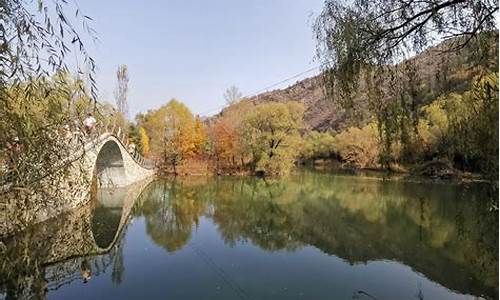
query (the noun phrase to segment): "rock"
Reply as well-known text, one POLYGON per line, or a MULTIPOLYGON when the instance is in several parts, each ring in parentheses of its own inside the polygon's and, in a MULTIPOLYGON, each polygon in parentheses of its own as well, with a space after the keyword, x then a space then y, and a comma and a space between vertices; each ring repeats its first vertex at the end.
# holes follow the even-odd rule
POLYGON ((421 165, 416 167, 412 170, 412 174, 420 176, 424 176, 433 178, 444 179, 450 179, 457 178, 461 177, 461 172, 453 167, 449 161, 445 160, 432 160, 434 161, 427 162, 421 165))

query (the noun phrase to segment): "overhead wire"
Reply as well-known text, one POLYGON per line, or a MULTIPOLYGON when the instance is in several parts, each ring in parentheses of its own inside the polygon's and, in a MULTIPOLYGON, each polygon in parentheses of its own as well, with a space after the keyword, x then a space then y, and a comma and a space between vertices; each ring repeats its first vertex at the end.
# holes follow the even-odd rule
MULTIPOLYGON (((280 85, 287 82, 291 80, 299 77, 303 75, 311 72, 320 68, 323 65, 320 65, 313 67, 299 73, 287 78, 258 90, 252 93, 246 95, 241 98, 242 99, 248 98, 259 95, 259 94, 267 91, 270 89, 280 85)), ((215 108, 201 112, 200 115, 205 115, 210 113, 213 112, 221 110, 227 106, 227 104, 223 104, 215 108)))

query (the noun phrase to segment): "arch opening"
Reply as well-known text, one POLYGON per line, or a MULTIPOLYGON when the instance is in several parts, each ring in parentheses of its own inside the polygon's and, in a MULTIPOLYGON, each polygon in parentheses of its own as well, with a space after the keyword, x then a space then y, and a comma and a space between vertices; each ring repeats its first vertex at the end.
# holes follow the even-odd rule
POLYGON ((127 185, 127 179, 124 166, 124 161, 118 144, 114 141, 107 141, 101 148, 96 160, 95 171, 98 186, 102 188, 122 187, 127 185))

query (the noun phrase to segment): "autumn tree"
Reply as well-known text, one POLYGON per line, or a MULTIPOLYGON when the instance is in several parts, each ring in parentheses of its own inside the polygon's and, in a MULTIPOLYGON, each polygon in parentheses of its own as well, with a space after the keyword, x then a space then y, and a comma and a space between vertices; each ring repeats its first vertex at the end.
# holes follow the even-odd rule
POLYGON ((185 138, 183 141, 182 133, 181 120, 180 116, 174 113, 168 113, 164 119, 165 123, 162 140, 162 158, 165 165, 172 167, 173 174, 177 174, 177 167, 184 158, 183 151, 190 151, 182 146, 187 146, 185 138))
POLYGON ((212 151, 213 159, 215 164, 216 172, 223 168, 227 168, 229 166, 234 167, 235 162, 235 158, 238 154, 238 136, 235 128, 232 124, 228 123, 228 119, 221 118, 215 121, 215 124, 212 125, 209 132, 212 143, 212 151))
POLYGON ((334 151, 334 137, 329 132, 325 132, 311 131, 303 136, 300 149, 301 157, 303 159, 326 158, 330 156, 334 151))
POLYGON ((448 158, 451 153, 451 146, 449 143, 449 122, 447 108, 453 107, 457 104, 462 101, 461 95, 452 93, 448 95, 440 97, 428 105, 422 107, 422 116, 417 127, 418 139, 420 146, 419 148, 424 159, 435 158, 433 157, 448 158))
POLYGON ((201 120, 197 121, 187 106, 177 100, 173 99, 158 109, 149 111, 144 115, 137 118, 140 126, 144 127, 149 138, 150 154, 163 162, 165 167, 171 169, 172 173, 177 173, 177 166, 185 159, 201 152, 205 141, 205 137, 201 120))
POLYGON ((291 168, 298 153, 299 130, 303 128, 303 116, 304 110, 303 105, 297 102, 279 103, 273 102, 259 105, 245 116, 242 123, 242 139, 252 154, 255 170, 263 172, 269 175, 277 175, 286 174, 291 168))
POLYGON ((199 116, 195 116, 194 131, 194 138, 193 136, 194 141, 193 142, 195 146, 195 153, 199 154, 203 152, 205 149, 206 144, 208 140, 208 137, 203 122, 199 116))
POLYGON ((246 161, 245 160, 248 155, 248 149, 244 146, 242 134, 242 122, 245 116, 253 107, 253 105, 244 101, 241 101, 228 106, 207 129, 210 141, 210 154, 215 164, 216 172, 226 169, 230 171, 244 166, 246 161))
POLYGON ((453 106, 448 108, 448 117, 450 136, 452 140, 452 145, 465 167, 478 170, 487 175, 490 180, 498 180, 499 141, 498 140, 498 111, 499 107, 498 98, 498 73, 493 73, 476 80, 473 84, 472 89, 464 94, 453 106))
POLYGON ((351 127, 336 135, 333 142, 333 149, 339 156, 342 161, 343 162, 352 167, 362 168, 371 167, 379 167, 379 150, 378 129, 376 123, 371 123, 361 128, 351 127))
POLYGON ((139 126, 139 135, 141 144, 142 154, 142 155, 147 156, 148 156, 150 148, 149 143, 149 138, 145 129, 141 126, 139 126))

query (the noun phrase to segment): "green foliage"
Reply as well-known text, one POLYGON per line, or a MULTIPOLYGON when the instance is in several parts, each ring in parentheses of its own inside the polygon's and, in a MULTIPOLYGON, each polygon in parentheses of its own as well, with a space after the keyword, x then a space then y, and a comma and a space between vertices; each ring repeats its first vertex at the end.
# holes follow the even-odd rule
POLYGON ((493 179, 498 179, 498 121, 498 73, 493 73, 478 79, 474 82, 471 90, 463 95, 462 100, 451 107, 449 112, 450 132, 456 154, 463 159, 466 167, 476 168, 486 174, 493 179))
POLYGON ((143 153, 143 147, 142 138, 140 130, 142 128, 138 125, 133 123, 130 123, 128 129, 128 137, 129 141, 133 143, 135 145, 136 149, 139 153, 143 153))
POLYGON ((498 77, 497 72, 477 79, 473 82, 472 89, 461 95, 453 93, 440 97, 430 104, 422 108, 422 116, 417 127, 418 135, 417 139, 422 143, 422 155, 425 160, 436 157, 452 159, 461 170, 478 171, 494 179, 498 174, 498 77))
POLYGON ((217 118, 214 122, 210 122, 207 128, 208 135, 207 152, 210 156, 216 173, 225 172, 231 173, 242 170, 246 165, 250 159, 251 151, 244 139, 242 123, 244 118, 253 108, 253 104, 246 101, 239 101, 228 106, 217 118))
POLYGON ((303 115, 304 109, 302 105, 296 102, 282 103, 267 103, 259 105, 245 116, 241 125, 241 132, 246 149, 252 154, 253 162, 256 171, 260 171, 270 175, 277 175, 286 174, 293 165, 294 160, 299 153, 298 151, 299 131, 303 126, 303 115))
POLYGON ((448 136, 449 126, 448 114, 446 107, 450 107, 454 106, 461 101, 461 96, 457 94, 448 94, 450 95, 440 97, 430 104, 421 108, 423 115, 417 127, 418 139, 421 143, 422 147, 421 150, 421 155, 428 158, 436 156, 448 156, 449 146, 449 140, 448 136))
POLYGON ((412 163, 437 157, 448 157, 459 163, 459 167, 494 174, 498 164, 492 162, 498 155, 498 146, 492 146, 498 138, 492 138, 498 125, 496 95, 492 95, 491 82, 480 88, 470 85, 474 76, 482 76, 498 69, 498 33, 494 20, 494 13, 499 10, 498 2, 489 0, 473 1, 410 1, 402 6, 401 1, 387 0, 375 0, 345 1, 327 0, 314 25, 317 42, 317 54, 324 67, 323 77, 327 95, 344 109, 359 110, 367 109, 378 125, 379 163, 387 169, 394 163, 412 163), (453 99, 442 99, 433 105, 428 102, 453 92, 461 94, 470 89, 473 96, 464 93, 463 100, 453 99), (433 49, 429 49, 418 58, 406 60, 408 53, 419 53, 437 41, 444 41, 433 49), (493 144, 486 143, 482 149, 475 145, 483 145, 478 138, 491 140, 493 144), (483 103, 490 104, 490 111, 484 110, 483 103), (455 103, 458 111, 454 112, 451 103, 455 103), (428 63, 443 59, 441 64, 428 63), (489 120, 490 126, 485 126, 484 120, 489 120))
POLYGON ((303 159, 318 158, 326 158, 330 156, 334 151, 334 137, 330 133, 326 132, 311 131, 304 136, 301 145, 301 156, 303 159))
POLYGON ((477 79, 473 82, 471 90, 461 94, 452 93, 440 97, 430 104, 422 107, 422 114, 417 127, 417 136, 413 137, 413 145, 421 145, 418 154, 414 158, 426 160, 437 158, 444 158, 455 162, 455 166, 463 170, 478 171, 493 179, 498 175, 498 77, 497 72, 477 79))

